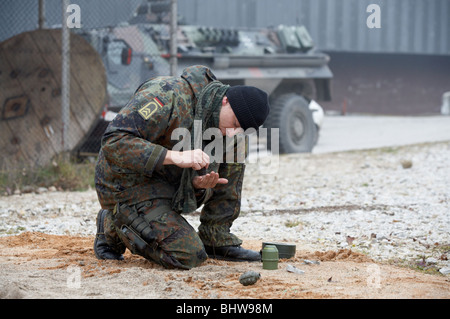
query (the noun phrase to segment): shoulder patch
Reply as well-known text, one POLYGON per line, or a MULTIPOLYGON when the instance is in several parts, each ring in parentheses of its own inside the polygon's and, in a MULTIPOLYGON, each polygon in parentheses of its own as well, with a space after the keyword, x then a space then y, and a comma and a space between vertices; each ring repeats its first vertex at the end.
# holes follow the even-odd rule
POLYGON ((156 97, 155 97, 146 104, 143 106, 142 106, 138 112, 141 117, 145 120, 148 120, 158 109, 163 107, 165 105, 156 97))

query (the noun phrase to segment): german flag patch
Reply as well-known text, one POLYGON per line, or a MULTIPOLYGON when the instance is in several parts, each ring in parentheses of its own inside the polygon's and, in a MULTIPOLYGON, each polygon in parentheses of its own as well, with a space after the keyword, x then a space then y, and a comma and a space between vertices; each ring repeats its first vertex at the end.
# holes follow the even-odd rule
POLYGON ((156 97, 155 97, 146 104, 143 106, 142 106, 138 112, 141 117, 145 120, 148 120, 158 109, 163 107, 165 105, 156 97))

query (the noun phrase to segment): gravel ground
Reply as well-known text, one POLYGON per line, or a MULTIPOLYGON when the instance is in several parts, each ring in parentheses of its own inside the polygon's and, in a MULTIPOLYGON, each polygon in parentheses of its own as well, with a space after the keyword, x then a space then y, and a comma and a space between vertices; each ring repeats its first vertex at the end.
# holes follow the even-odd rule
MULTIPOLYGON (((245 176, 241 216, 234 223, 231 231, 242 238, 261 241, 295 242, 298 248, 324 251, 348 248, 365 254, 377 261, 387 261, 394 260, 422 262, 421 266, 432 266, 444 273, 450 269, 450 222, 450 141, 427 144, 323 154, 298 154, 286 155, 275 158, 267 157, 260 160, 273 164, 270 170, 260 162, 247 165, 245 176)), ((83 192, 59 192, 52 189, 41 189, 40 194, 31 193, 0 197, 0 236, 15 234, 31 231, 49 234, 92 236, 95 232, 95 219, 99 207, 94 189, 83 192)), ((185 217, 195 228, 199 225, 199 212, 185 217)))

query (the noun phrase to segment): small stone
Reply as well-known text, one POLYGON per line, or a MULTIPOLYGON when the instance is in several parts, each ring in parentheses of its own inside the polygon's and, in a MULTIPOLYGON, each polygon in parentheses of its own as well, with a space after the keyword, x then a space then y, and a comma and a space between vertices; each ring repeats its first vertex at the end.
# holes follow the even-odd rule
POLYGON ((346 243, 347 241, 348 245, 352 245, 353 241, 357 238, 356 237, 348 236, 347 234, 346 239, 346 243))
POLYGON ((38 194, 42 194, 47 192, 49 190, 45 187, 39 187, 38 189, 37 187, 36 193, 38 194))
POLYGON ((286 267, 286 271, 298 274, 303 274, 306 273, 302 270, 297 268, 296 267, 289 264, 286 267))
POLYGON ((403 160, 402 159, 401 164, 404 169, 408 169, 412 167, 412 161, 410 160, 403 160))
POLYGON ((344 248, 348 247, 350 245, 345 241, 344 243, 344 241, 340 243, 339 246, 339 247, 344 248))
POLYGON ((450 274, 450 267, 444 267, 440 269, 439 268, 439 272, 445 275, 446 275, 450 274))
POLYGON ((310 260, 303 260, 303 263, 308 265, 315 264, 319 265, 320 263, 319 261, 315 261, 314 259, 314 261, 310 260))
POLYGON ((35 189, 31 186, 27 186, 29 185, 22 187, 22 193, 26 194, 27 193, 32 193, 34 190, 35 189))

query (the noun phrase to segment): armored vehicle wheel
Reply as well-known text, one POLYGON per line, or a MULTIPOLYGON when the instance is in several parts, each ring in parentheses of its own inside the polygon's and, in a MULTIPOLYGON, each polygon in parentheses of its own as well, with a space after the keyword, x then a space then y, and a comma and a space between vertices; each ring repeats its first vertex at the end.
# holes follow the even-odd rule
POLYGON ((310 109, 307 100, 301 96, 294 94, 286 94, 278 97, 271 105, 271 110, 264 126, 268 128, 268 143, 273 150, 273 146, 269 144, 271 140, 271 132, 270 128, 279 128, 279 149, 280 153, 288 153, 311 152, 314 146, 316 137, 316 129, 310 109))

